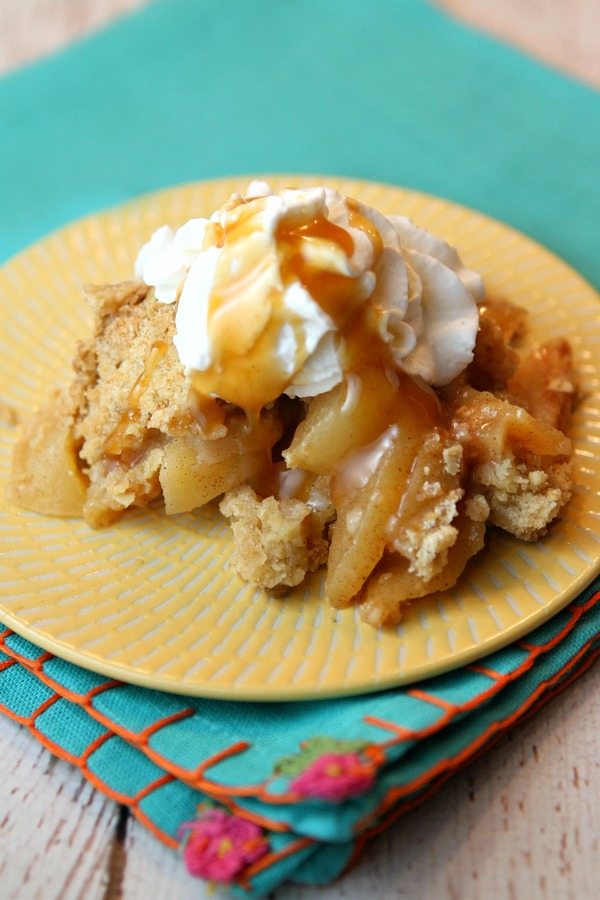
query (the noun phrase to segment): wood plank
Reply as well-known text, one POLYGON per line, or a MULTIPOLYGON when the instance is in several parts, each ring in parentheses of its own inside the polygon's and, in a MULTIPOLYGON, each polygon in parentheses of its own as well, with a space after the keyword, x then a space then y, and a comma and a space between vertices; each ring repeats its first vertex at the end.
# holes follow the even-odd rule
MULTIPOLYGON (((519 47, 551 65, 600 88, 600 4, 595 0, 506 0, 497 3, 487 0, 433 0, 441 7, 466 23, 488 32, 519 47)), ((3 0, 0 4, 0 32, 4 39, 0 44, 0 73, 50 53, 82 35, 109 22, 120 14, 130 12, 148 4, 149 0, 30 0, 3 0)))
POLYGON ((93 30, 107 24, 118 16, 135 10, 148 4, 149 0, 1 0, 0 7, 0 74, 47 55, 93 30))
POLYGON ((95 900, 104 897, 108 876, 108 865, 112 841, 118 818, 118 807, 95 790, 73 766, 54 757, 23 728, 1 715, 0 720, 0 895, 3 900, 47 900, 54 897, 63 900, 95 900))
POLYGON ((462 21, 512 44, 553 66, 596 87, 600 87, 600 3, 595 0, 502 0, 495 2, 488 0, 434 0, 438 5, 462 21))

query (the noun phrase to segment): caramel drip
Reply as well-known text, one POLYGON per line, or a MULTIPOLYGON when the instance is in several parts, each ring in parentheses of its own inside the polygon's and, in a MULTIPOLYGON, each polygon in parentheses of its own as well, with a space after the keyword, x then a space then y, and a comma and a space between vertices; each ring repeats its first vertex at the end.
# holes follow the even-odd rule
POLYGON ((140 413, 140 402, 142 397, 149 385, 157 365, 168 349, 166 341, 159 340, 152 345, 145 367, 131 389, 128 399, 128 403, 117 424, 104 443, 104 453, 110 457, 121 457, 125 450, 129 451, 135 448, 138 439, 132 435, 128 433, 128 426, 138 421, 140 413))
MULTIPOLYGON (((379 366, 386 374, 388 380, 393 386, 397 395, 402 399, 402 403, 415 407, 415 413, 432 426, 440 422, 441 414, 440 400, 434 390, 421 378, 410 376, 397 368, 388 345, 375 332, 377 311, 369 306, 360 310, 343 334, 338 354, 345 377, 354 376, 359 378, 366 367, 379 366)), ((392 412, 388 424, 392 424, 396 420, 392 412)))
POLYGON ((322 216, 317 216, 311 222, 305 223, 298 227, 289 229, 284 221, 278 231, 278 237, 285 241, 308 239, 326 240, 339 246, 347 257, 351 257, 354 251, 354 243, 352 237, 346 229, 339 226, 322 216))
POLYGON ((192 372, 190 377, 192 384, 192 389, 191 404, 194 417, 199 424, 203 432, 206 436, 210 436, 224 425, 225 421, 225 408, 223 404, 219 403, 217 399, 197 391, 195 387, 194 381, 196 373, 192 372))
POLYGON ((208 239, 213 246, 221 242, 222 250, 208 302, 208 315, 214 361, 208 370, 193 373, 192 382, 198 394, 205 396, 213 394, 255 413, 281 395, 290 382, 292 373, 300 369, 308 357, 303 320, 284 306, 284 293, 291 283, 299 282, 343 332, 365 298, 363 279, 323 271, 307 263, 302 251, 308 241, 325 241, 335 245, 348 258, 354 253, 354 241, 348 231, 319 215, 308 221, 289 216, 280 223, 274 236, 269 234, 263 220, 269 198, 257 198, 249 202, 241 201, 230 209, 223 229, 213 228, 208 239), (277 353, 284 327, 293 333, 294 357, 291 365, 277 353))
MULTIPOLYGON (((194 371, 190 377, 197 396, 197 407, 204 431, 223 423, 223 408, 209 395, 215 395, 244 409, 249 432, 256 431, 261 408, 278 398, 289 384, 292 376, 277 351, 284 327, 293 333, 295 349, 292 371, 297 371, 307 359, 303 320, 284 305, 285 290, 295 283, 303 285, 316 303, 332 318, 339 332, 339 360, 346 376, 368 383, 378 406, 376 438, 365 446, 354 446, 332 473, 332 490, 337 506, 348 502, 371 479, 383 456, 401 441, 416 454, 421 437, 441 424, 440 403, 434 391, 423 382, 397 370, 388 345, 380 336, 379 311, 366 301, 365 278, 322 270, 307 252, 309 242, 326 242, 349 261, 356 250, 352 234, 319 214, 309 221, 289 215, 279 223, 274 236, 268 231, 267 198, 256 198, 248 202, 241 199, 228 209, 224 224, 211 228, 208 243, 222 248, 208 301, 208 314, 214 362, 207 371, 194 371)), ((278 496, 305 499, 315 476, 299 471, 286 472, 268 463, 260 493, 272 491, 278 496)), ((347 200, 349 227, 362 231, 372 244, 373 267, 383 250, 383 239, 376 225, 360 211, 359 205, 347 200)))
MULTIPOLYGON (((200 396, 215 395, 254 414, 281 395, 308 357, 304 320, 285 305, 285 291, 294 283, 300 283, 320 307, 333 321, 339 333, 346 358, 342 366, 347 373, 359 372, 364 358, 380 358, 383 366, 394 366, 388 351, 377 330, 376 312, 364 312, 369 286, 364 277, 326 271, 311 262, 306 250, 310 242, 332 245, 349 260, 355 252, 354 239, 349 231, 319 214, 308 220, 291 212, 280 221, 273 236, 269 230, 271 197, 257 197, 250 200, 239 198, 224 210, 220 225, 212 223, 204 243, 221 249, 208 302, 208 320, 214 361, 207 370, 192 373, 192 383, 200 396)), ((376 225, 361 212, 356 202, 347 200, 349 226, 366 234, 373 249, 373 266, 383 250, 383 240, 376 225)))
POLYGON ((442 412, 440 400, 435 392, 428 384, 418 377, 411 376, 402 372, 392 374, 398 378, 398 392, 403 406, 411 409, 414 420, 419 422, 428 429, 432 429, 442 423, 442 412))
POLYGON ((224 232, 222 227, 217 223, 213 222, 209 222, 204 235, 203 246, 204 251, 212 247, 222 247, 224 240, 224 232))
POLYGON ((349 197, 346 202, 349 218, 349 226, 363 231, 369 238, 373 246, 375 258, 377 260, 383 251, 383 241, 379 231, 373 222, 359 211, 357 202, 349 197))
MULTIPOLYGON (((302 255, 303 241, 314 239, 325 240, 336 245, 349 259, 354 252, 354 241, 347 230, 331 222, 324 217, 319 216, 295 229, 284 221, 279 227, 277 234, 283 280, 287 284, 296 279, 305 286, 308 292, 324 311, 330 316, 341 331, 345 329, 355 313, 359 303, 365 299, 363 286, 359 278, 316 269, 307 264, 302 255)), ((382 238, 373 223, 349 205, 350 226, 364 230, 373 246, 375 260, 383 250, 382 238)))

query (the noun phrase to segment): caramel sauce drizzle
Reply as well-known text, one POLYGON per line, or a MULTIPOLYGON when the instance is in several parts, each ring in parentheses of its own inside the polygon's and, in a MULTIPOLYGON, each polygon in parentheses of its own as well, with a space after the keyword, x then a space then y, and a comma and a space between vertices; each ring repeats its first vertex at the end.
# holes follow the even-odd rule
MULTIPOLYGON (((302 321, 284 307, 284 293, 291 283, 300 282, 338 328, 338 353, 344 374, 360 379, 367 366, 379 367, 393 383, 386 409, 382 434, 366 447, 354 449, 332 474, 338 493, 349 495, 368 477, 387 446, 392 429, 405 427, 407 406, 420 429, 436 427, 441 421, 440 402, 431 387, 397 370, 388 345, 382 341, 377 328, 377 311, 366 304, 362 278, 323 270, 309 264, 303 252, 309 241, 329 241, 350 260, 356 248, 351 233, 319 214, 309 222, 289 216, 280 222, 273 239, 262 219, 270 198, 259 197, 248 200, 239 199, 227 208, 226 224, 211 223, 206 233, 204 247, 222 248, 208 302, 215 361, 207 371, 193 371, 190 377, 196 396, 196 413, 205 433, 224 423, 224 408, 210 395, 215 395, 244 409, 250 431, 259 418, 261 407, 279 398, 292 378, 275 352, 283 325, 292 328, 296 347, 293 371, 297 371, 308 357, 302 321), (253 302, 239 303, 239 298, 244 295, 253 302)), ((383 251, 383 239, 376 225, 360 211, 357 202, 347 199, 348 225, 365 233, 373 247, 373 267, 383 251)), ((157 362, 152 360, 132 391, 130 407, 106 444, 116 447, 125 436, 127 425, 136 414, 136 404, 157 362)), ((281 476, 277 494, 297 497, 306 492, 307 480, 290 475, 281 476)))
POLYGON ((351 198, 347 198, 346 204, 348 209, 349 221, 349 226, 361 230, 367 234, 374 248, 375 259, 379 258, 383 250, 383 241, 379 231, 373 222, 359 211, 357 202, 351 198))
MULTIPOLYGON (((363 281, 360 277, 324 271, 309 263, 302 252, 310 241, 330 242, 349 259, 354 252, 354 240, 348 230, 331 222, 324 215, 317 215, 310 221, 295 219, 292 214, 280 221, 273 239, 263 221, 269 199, 260 197, 249 202, 242 200, 228 210, 225 225, 212 223, 205 238, 205 247, 216 246, 222 248, 209 301, 208 315, 211 325, 214 361, 208 370, 192 374, 192 385, 201 396, 215 395, 256 414, 262 406, 277 399, 289 384, 292 376, 276 350, 284 326, 292 330, 295 347, 294 372, 301 368, 308 356, 303 321, 284 306, 284 293, 291 283, 299 282, 334 322, 340 334, 344 334, 350 326, 365 298, 363 281), (253 302, 238 302, 244 296, 253 302)), ((350 224, 366 233, 373 247, 374 262, 382 251, 384 243, 376 227, 353 205, 349 207, 350 224)))
MULTIPOLYGON (((350 502, 373 475, 381 459, 390 448, 399 431, 404 441, 415 441, 442 424, 441 403, 435 392, 426 383, 403 372, 391 371, 384 367, 384 371, 389 374, 390 391, 381 400, 380 412, 384 428, 377 437, 368 444, 355 447, 338 463, 331 476, 331 497, 337 507, 350 502)), ((415 444, 414 450, 415 456, 419 447, 415 444)))
POLYGON ((122 413, 116 426, 106 439, 104 443, 104 451, 107 457, 122 457, 125 452, 134 450, 138 441, 136 437, 128 433, 128 427, 139 420, 140 412, 140 402, 143 395, 148 388, 156 367, 168 349, 168 344, 164 341, 160 340, 153 343, 145 366, 142 372, 135 382, 129 394, 127 406, 122 413))
MULTIPOLYGON (((225 425, 225 409, 224 405, 219 403, 217 399, 203 394, 194 389, 192 393, 191 403, 195 420, 199 423, 204 435, 209 436, 220 428, 225 425)), ((193 387, 193 372, 191 378, 193 387)))

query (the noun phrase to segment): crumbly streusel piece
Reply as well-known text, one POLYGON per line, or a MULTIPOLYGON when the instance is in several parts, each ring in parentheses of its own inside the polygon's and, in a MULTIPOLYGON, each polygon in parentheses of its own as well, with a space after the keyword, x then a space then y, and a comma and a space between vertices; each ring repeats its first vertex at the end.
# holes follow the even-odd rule
POLYGON ((201 425, 191 414, 190 386, 172 341, 174 333, 174 305, 157 303, 152 290, 134 283, 87 289, 86 296, 95 312, 95 334, 93 340, 80 346, 75 364, 77 376, 75 389, 81 396, 80 418, 76 424, 75 437, 82 441, 80 455, 90 466, 106 456, 109 443, 109 455, 119 456, 117 443, 136 448, 145 438, 148 430, 155 430, 165 434, 177 433, 183 429, 201 433, 201 425), (110 453, 111 437, 114 437, 114 453, 110 453), (144 388, 136 396, 136 386, 144 388))
POLYGON ((488 502, 490 510, 489 521, 521 539, 531 541, 537 539, 545 533, 550 523, 558 514, 571 497, 572 489, 571 468, 569 462, 548 464, 546 469, 529 469, 526 464, 517 462, 514 457, 508 457, 500 461, 491 461, 478 466, 473 471, 473 482, 488 502))
POLYGON ((232 566, 242 579, 278 593, 301 582, 307 573, 314 571, 327 562, 328 544, 325 532, 325 525, 331 513, 324 508, 316 509, 303 501, 295 499, 276 500, 273 496, 262 500, 250 487, 242 486, 225 494, 219 508, 229 520, 234 536, 232 566))
POLYGON ((127 509, 133 507, 144 507, 161 494, 159 476, 164 454, 164 444, 159 438, 155 443, 151 441, 146 443, 140 458, 127 467, 119 464, 99 463, 90 469, 91 480, 87 490, 83 511, 86 523, 95 528, 107 527, 127 509))
POLYGON ((521 539, 534 540, 542 536, 550 524, 570 498, 572 489, 571 444, 563 433, 541 419, 534 418, 524 409, 487 393, 467 388, 458 390, 452 424, 455 436, 461 441, 470 469, 469 494, 482 494, 489 507, 489 521, 521 539))

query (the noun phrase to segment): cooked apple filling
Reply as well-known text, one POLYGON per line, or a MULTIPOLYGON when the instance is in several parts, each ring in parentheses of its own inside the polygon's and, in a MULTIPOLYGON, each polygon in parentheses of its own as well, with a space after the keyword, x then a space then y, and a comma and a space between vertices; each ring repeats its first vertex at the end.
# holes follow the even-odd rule
MULTIPOLYGON (((19 505, 50 515, 82 516, 92 528, 108 526, 130 507, 144 507, 161 497, 167 515, 194 510, 217 498, 233 529, 232 563, 240 577, 280 596, 326 564, 325 593, 334 608, 359 604, 361 619, 375 626, 398 623, 406 602, 454 585, 471 557, 482 548, 488 523, 527 541, 541 537, 571 495, 570 442, 565 434, 576 392, 569 345, 562 339, 531 350, 520 349, 526 329, 525 313, 507 302, 485 299, 456 256, 446 263, 453 279, 425 260, 424 238, 407 233, 412 249, 398 251, 378 218, 349 203, 350 217, 327 226, 312 209, 309 228, 295 207, 269 231, 266 200, 257 206, 262 225, 258 232, 238 216, 234 230, 242 265, 229 245, 229 256, 217 256, 229 239, 226 226, 201 228, 198 253, 211 255, 217 287, 203 300, 209 340, 197 349, 189 343, 194 311, 181 312, 196 263, 189 264, 184 285, 154 279, 93 288, 85 292, 95 314, 94 334, 77 349, 74 380, 67 390, 55 394, 26 427, 15 450, 8 494, 19 505), (443 298, 456 291, 474 341, 453 337, 459 358, 450 366, 443 357, 435 330, 446 312, 429 300, 439 276, 443 298), (254 296, 265 280, 273 284, 260 299, 261 327, 239 301, 240 293, 254 296), (382 288, 406 291, 406 303, 389 303, 382 288), (283 279, 272 274, 285 236, 283 279), (235 354, 244 357, 240 385, 235 384, 235 354), (322 300, 310 309, 301 289, 322 300), (269 355, 271 369, 260 366, 261 353, 269 355), (238 243, 251 237, 250 256, 238 243), (279 351, 287 345, 292 366, 279 351), (233 328, 233 347, 223 350, 233 328), (416 280, 423 294, 417 307, 416 280)), ((227 206, 229 218, 248 199, 227 206)))

